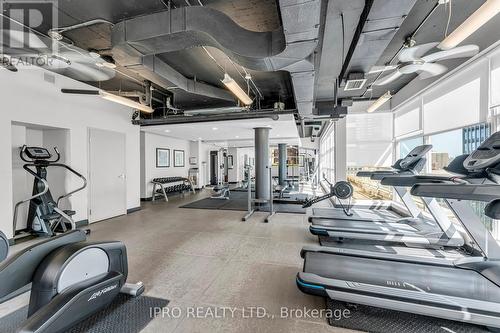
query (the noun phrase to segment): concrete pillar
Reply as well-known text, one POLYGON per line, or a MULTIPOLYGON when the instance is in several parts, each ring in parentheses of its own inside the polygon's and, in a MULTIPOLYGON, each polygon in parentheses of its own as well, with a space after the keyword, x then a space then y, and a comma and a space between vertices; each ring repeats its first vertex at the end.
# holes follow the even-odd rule
POLYGON ((279 178, 279 183, 281 186, 285 186, 285 180, 287 177, 287 145, 286 143, 278 144, 279 163, 278 167, 279 175, 278 180, 279 178))
POLYGON ((266 127, 257 127, 259 128, 254 128, 255 132, 255 187, 256 199, 262 199, 266 200, 270 199, 270 191, 269 170, 270 166, 269 149, 269 136, 270 128, 266 127))

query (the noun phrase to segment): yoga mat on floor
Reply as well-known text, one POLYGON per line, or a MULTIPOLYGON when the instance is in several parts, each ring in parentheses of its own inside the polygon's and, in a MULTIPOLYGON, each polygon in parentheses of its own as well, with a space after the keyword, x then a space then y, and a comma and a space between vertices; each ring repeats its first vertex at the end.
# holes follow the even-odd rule
MULTIPOLYGON (((247 211, 248 205, 246 198, 244 199, 241 198, 233 199, 233 194, 231 194, 231 199, 227 200, 216 199, 208 198, 202 199, 182 206, 179 208, 201 209, 224 210, 247 211)), ((285 204, 276 203, 274 206, 274 211, 278 213, 306 214, 306 210, 299 205, 293 204, 285 204)), ((269 211, 269 209, 266 205, 262 207, 256 208, 256 210, 263 211, 269 211)))

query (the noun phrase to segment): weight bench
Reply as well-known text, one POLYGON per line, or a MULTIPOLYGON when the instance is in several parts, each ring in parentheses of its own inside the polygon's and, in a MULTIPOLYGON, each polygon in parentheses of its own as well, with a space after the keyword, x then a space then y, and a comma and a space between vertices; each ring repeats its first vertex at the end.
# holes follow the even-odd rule
POLYGON ((152 195, 152 201, 154 202, 157 196, 162 197, 168 203, 168 194, 175 193, 183 193, 186 191, 191 191, 194 193, 196 192, 192 183, 188 178, 180 177, 164 177, 162 178, 155 178, 150 182, 153 184, 152 195), (176 183, 178 184, 168 186, 167 184, 173 184, 176 183))

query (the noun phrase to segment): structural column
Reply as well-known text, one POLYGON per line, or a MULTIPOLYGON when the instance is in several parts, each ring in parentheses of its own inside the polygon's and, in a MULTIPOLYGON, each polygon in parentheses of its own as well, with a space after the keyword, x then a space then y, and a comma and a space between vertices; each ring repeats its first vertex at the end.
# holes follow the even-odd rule
POLYGON ((281 186, 285 186, 286 181, 285 180, 287 177, 287 145, 286 143, 278 144, 279 164, 278 169, 279 173, 278 180, 279 178, 279 183, 281 186))
POLYGON ((255 198, 257 199, 270 200, 270 191, 269 170, 270 166, 269 149, 269 136, 270 128, 266 127, 257 127, 259 128, 254 128, 255 132, 255 198))

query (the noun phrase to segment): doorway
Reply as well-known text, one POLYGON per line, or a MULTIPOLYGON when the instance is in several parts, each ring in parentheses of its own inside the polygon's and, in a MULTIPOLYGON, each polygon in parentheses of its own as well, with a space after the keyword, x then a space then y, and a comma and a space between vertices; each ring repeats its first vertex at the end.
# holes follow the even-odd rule
POLYGON ((116 132, 97 129, 89 129, 89 223, 95 222, 126 214, 126 138, 125 134, 116 132))

